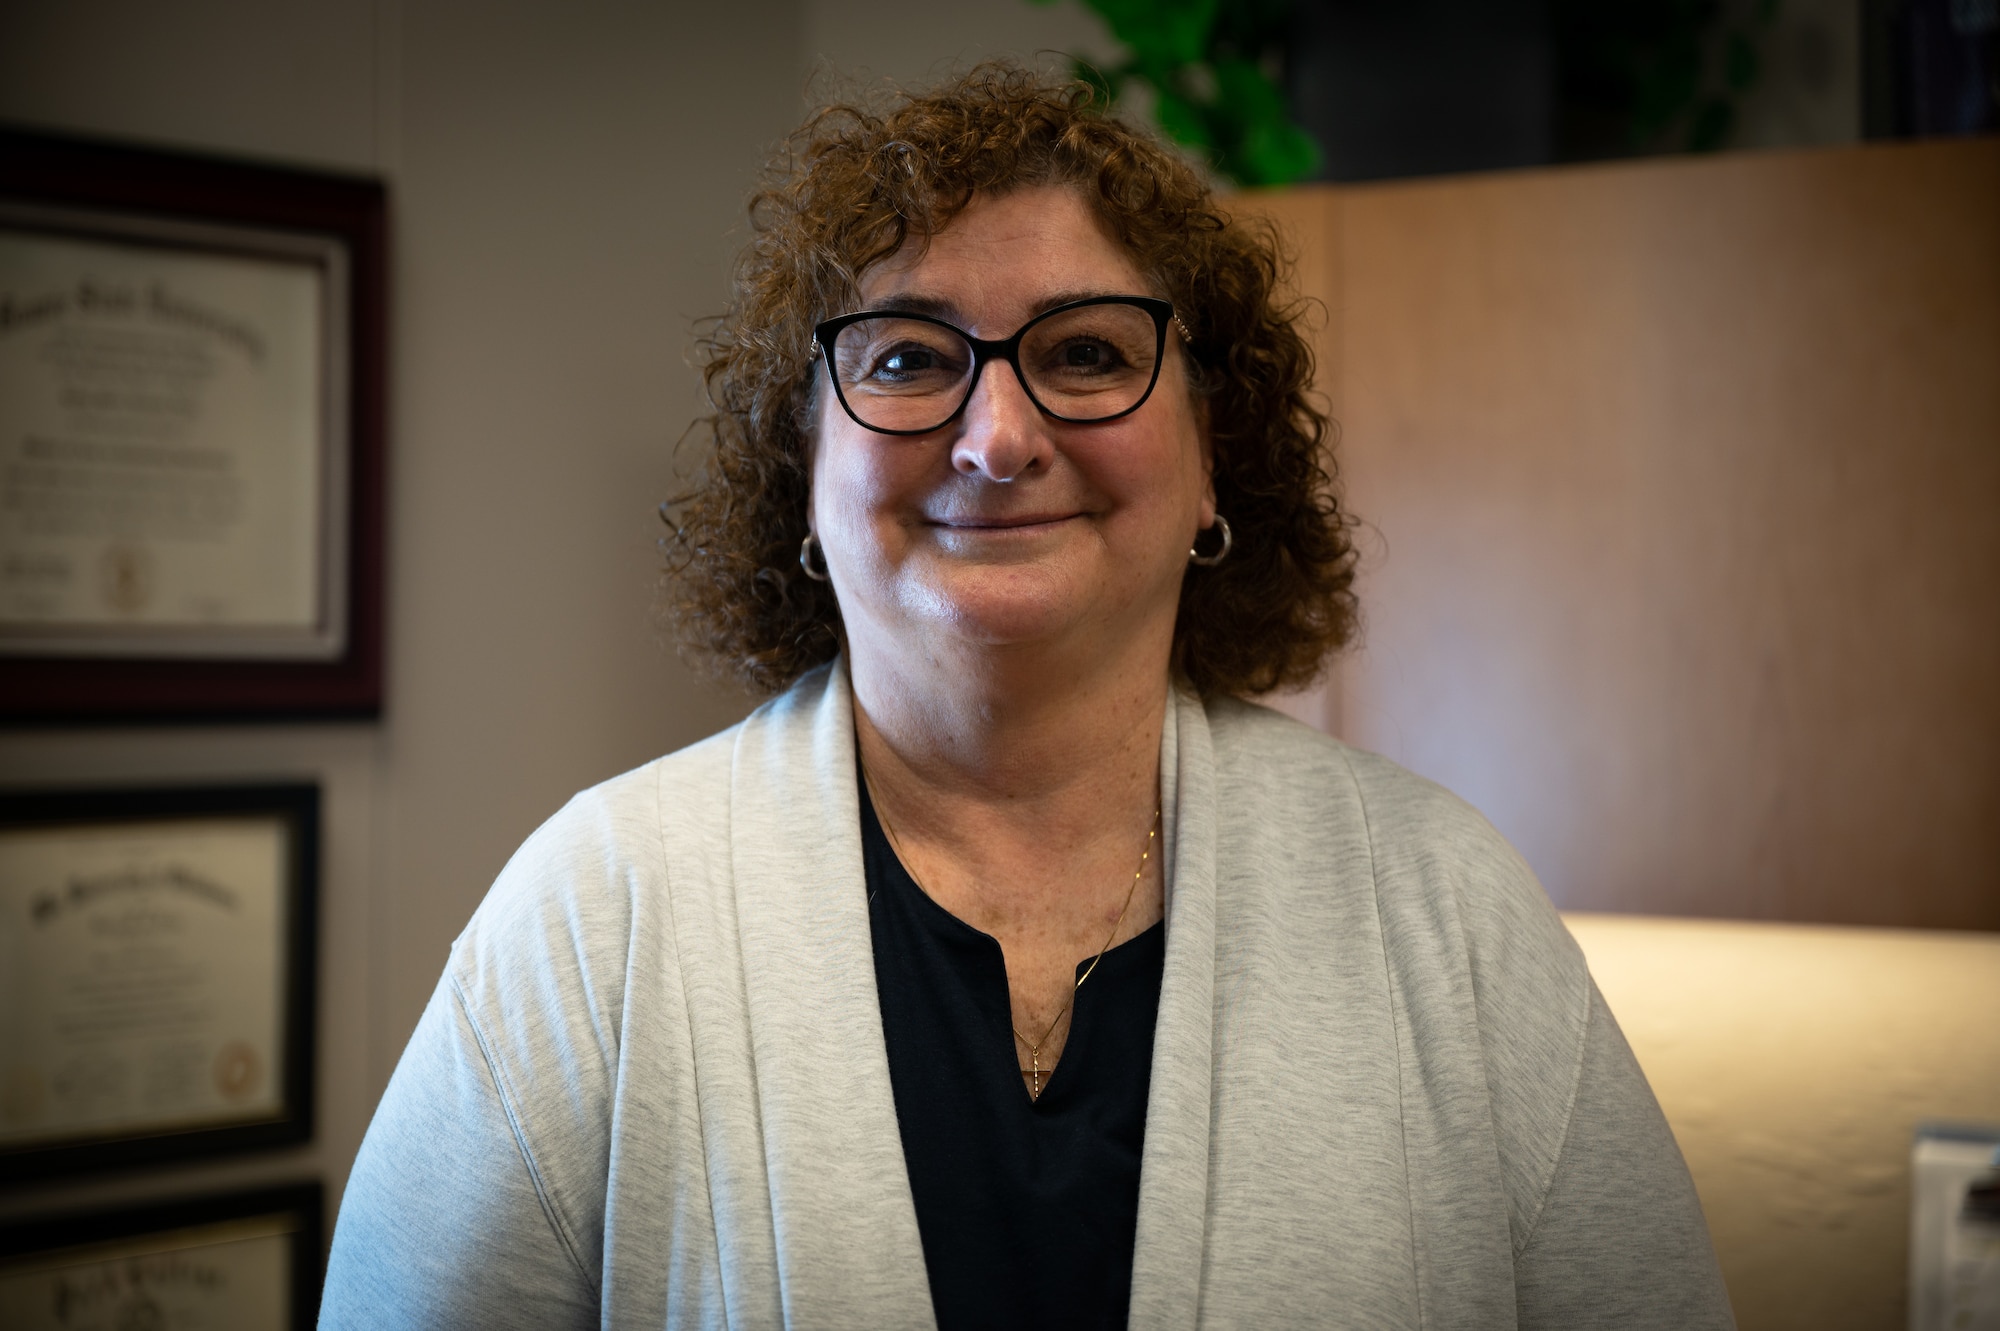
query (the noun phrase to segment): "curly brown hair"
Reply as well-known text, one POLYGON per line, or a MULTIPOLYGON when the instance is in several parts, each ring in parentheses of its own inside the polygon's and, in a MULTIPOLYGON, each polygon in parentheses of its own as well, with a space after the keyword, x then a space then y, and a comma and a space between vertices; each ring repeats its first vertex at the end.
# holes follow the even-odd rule
POLYGON ((696 485, 663 507, 670 524, 667 604, 685 656, 760 693, 776 692, 841 649, 841 615, 830 585, 807 578, 797 560, 806 531, 810 431, 818 365, 811 348, 814 324, 852 308, 861 274, 905 244, 936 233, 976 196, 1049 183, 1077 189, 1191 328, 1192 385, 1208 406, 1217 508, 1232 521, 1235 547, 1221 565, 1191 571, 1181 590, 1171 664, 1202 693, 1256 694, 1309 684, 1356 629, 1352 521, 1340 505, 1325 448, 1330 421, 1308 398, 1314 358, 1279 284, 1286 263, 1273 228, 1223 214, 1198 171, 1150 136, 1112 118, 1090 83, 1058 82, 1009 63, 987 63, 932 91, 902 95, 885 111, 838 104, 817 112, 787 141, 749 205, 754 237, 736 262, 734 300, 697 343, 712 414, 691 428, 688 439, 712 445, 696 485))

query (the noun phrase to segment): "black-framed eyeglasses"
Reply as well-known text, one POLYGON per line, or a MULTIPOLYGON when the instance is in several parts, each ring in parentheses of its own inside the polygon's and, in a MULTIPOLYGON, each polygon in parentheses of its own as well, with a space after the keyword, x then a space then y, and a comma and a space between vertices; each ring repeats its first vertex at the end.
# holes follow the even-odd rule
POLYGON ((1098 423, 1131 414, 1147 400, 1159 377, 1169 323, 1186 342, 1193 339, 1167 300, 1141 296, 1099 296, 1067 303, 1042 312, 1005 340, 982 340, 943 320, 922 314, 894 311, 862 311, 826 320, 814 328, 814 353, 825 360, 836 395, 847 414, 866 429, 889 435, 916 435, 938 430, 963 413, 985 364, 998 359, 1011 365, 1028 397, 1045 415, 1069 423, 1098 423))

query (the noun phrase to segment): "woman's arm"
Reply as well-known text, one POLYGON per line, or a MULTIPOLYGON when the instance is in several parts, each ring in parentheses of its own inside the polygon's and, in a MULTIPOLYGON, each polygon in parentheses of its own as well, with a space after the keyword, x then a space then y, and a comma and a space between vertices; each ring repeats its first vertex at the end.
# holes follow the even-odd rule
POLYGON ((1610 1012, 1593 984, 1578 1081, 1562 1147, 1540 1208, 1515 1263, 1519 1326, 1524 1330, 1603 1327, 1649 1331, 1708 1331, 1735 1325, 1697 1196, 1670 1130, 1610 1012))
POLYGON ((1710 1331, 1734 1323, 1695 1190, 1664 1117, 1577 948, 1526 863, 1470 805, 1376 757, 1346 751, 1366 805, 1386 942, 1406 979, 1405 1013, 1418 1048, 1429 1051, 1430 1095, 1453 1101, 1465 1090, 1455 1079, 1468 1000, 1506 1200, 1517 1321, 1522 1331, 1601 1327, 1653 1331, 1710 1331))
POLYGON ((532 1152, 496 1082, 482 1042, 449 970, 419 1023, 371 1124, 344 1193, 327 1275, 319 1325, 325 1328, 585 1328, 598 1323, 598 1295, 592 1278, 543 1200, 544 1186, 532 1152))

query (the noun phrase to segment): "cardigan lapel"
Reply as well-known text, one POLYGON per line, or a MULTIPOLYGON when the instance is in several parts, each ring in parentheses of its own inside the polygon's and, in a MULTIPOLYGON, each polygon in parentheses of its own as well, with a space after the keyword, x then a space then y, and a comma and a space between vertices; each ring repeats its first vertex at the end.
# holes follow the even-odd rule
POLYGON ((1215 969, 1216 791, 1213 749, 1205 711, 1193 694, 1174 690, 1162 734, 1162 802, 1166 815, 1166 952, 1145 1131, 1129 1326, 1150 1331, 1195 1327, 1199 1314, 1208 1202, 1215 969))
POLYGON ((843 663, 838 661, 749 718, 737 738, 731 777, 731 855, 757 1091, 777 1243, 778 1278, 786 1325, 809 1328, 848 1326, 931 1327, 934 1315, 894 1103, 879 1007, 862 865, 851 696, 843 663))

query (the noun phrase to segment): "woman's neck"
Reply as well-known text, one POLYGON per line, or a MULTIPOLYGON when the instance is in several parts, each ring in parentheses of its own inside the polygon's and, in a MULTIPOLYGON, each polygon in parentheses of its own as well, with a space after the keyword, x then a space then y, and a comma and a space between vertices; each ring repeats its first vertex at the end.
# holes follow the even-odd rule
POLYGON ((907 654, 850 649, 858 741, 871 788, 901 836, 962 853, 992 839, 1033 838, 1048 850, 1087 845, 1101 835, 1129 841, 1129 824, 1144 825, 1157 805, 1159 747, 1168 697, 1167 644, 1132 643, 1114 657, 1095 656, 1087 666, 1016 648, 984 649, 914 660, 907 654))

